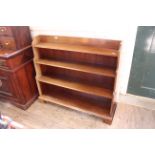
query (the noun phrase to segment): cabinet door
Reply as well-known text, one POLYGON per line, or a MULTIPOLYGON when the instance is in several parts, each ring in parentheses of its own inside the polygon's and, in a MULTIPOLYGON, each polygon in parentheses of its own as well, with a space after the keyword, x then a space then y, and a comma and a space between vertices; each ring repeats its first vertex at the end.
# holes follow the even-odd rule
POLYGON ((17 100, 18 100, 18 94, 15 90, 13 85, 14 77, 12 73, 6 71, 0 70, 0 95, 5 97, 5 98, 9 97, 7 98, 13 98, 17 100))
POLYGON ((13 96, 10 85, 8 78, 0 77, 0 93, 5 95, 12 96, 13 96))
POLYGON ((133 58, 130 76, 128 88, 128 93, 153 98, 155 98, 155 26, 139 26, 137 32, 136 42, 135 45, 133 58))

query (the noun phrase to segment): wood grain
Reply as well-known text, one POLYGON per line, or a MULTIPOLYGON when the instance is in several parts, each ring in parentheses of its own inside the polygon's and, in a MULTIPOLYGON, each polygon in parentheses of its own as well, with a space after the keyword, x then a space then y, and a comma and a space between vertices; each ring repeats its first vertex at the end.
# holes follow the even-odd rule
POLYGON ((54 36, 45 36, 41 35, 36 37, 33 42, 33 46, 35 58, 34 59, 37 74, 36 78, 40 95, 40 99, 58 104, 78 110, 93 114, 96 116, 102 117, 104 122, 111 124, 115 112, 116 106, 113 100, 114 83, 116 76, 116 69, 118 61, 120 41, 109 40, 101 39, 79 38, 74 37, 54 36), (94 100, 95 101, 93 104, 89 104, 94 100), (57 92, 54 92, 56 88, 57 92), (80 92, 78 94, 74 92, 80 92), (52 87, 56 86, 57 88, 52 87), (110 102, 113 101, 113 103, 110 102))
POLYGON ((94 54, 109 56, 113 57, 117 57, 118 55, 118 51, 116 50, 110 49, 106 49, 98 47, 85 46, 75 45, 60 44, 59 42, 59 44, 53 43, 41 43, 37 44, 33 47, 42 48, 54 49, 65 50, 75 52, 83 53, 94 54))
POLYGON ((85 93, 92 94, 90 95, 95 95, 107 98, 112 99, 112 91, 110 91, 110 90, 99 87, 97 87, 89 85, 78 83, 73 81, 69 81, 65 80, 52 77, 40 76, 42 77, 38 77, 37 80, 41 82, 43 82, 54 85, 61 87, 67 88, 72 90, 79 91, 85 93))
POLYGON ((2 84, 0 88, 0 100, 3 99, 9 100, 13 104, 20 108, 24 109, 24 110, 28 108, 34 101, 37 97, 38 96, 38 92, 35 79, 35 72, 33 64, 33 55, 31 43, 31 38, 30 34, 29 27, 25 26, 15 26, 11 27, 3 26, 4 27, 0 27, 0 44, 2 44, 0 51, 0 77, 2 84))
POLYGON ((115 77, 115 72, 114 70, 102 67, 87 65, 77 63, 67 62, 58 61, 45 59, 38 59, 40 60, 36 60, 35 63, 45 65, 57 67, 67 69, 78 71, 82 71, 83 72, 95 74, 100 75, 112 77, 115 77))
POLYGON ((75 45, 89 46, 100 47, 110 49, 119 50, 119 48, 121 41, 119 40, 103 39, 91 38, 79 37, 63 36, 57 36, 59 35, 54 36, 44 35, 39 35, 41 36, 37 36, 36 38, 38 37, 38 41, 42 43, 44 42, 45 43, 58 43, 74 45, 77 44, 75 45))
POLYGON ((88 113, 89 114, 97 116, 102 118, 105 119, 111 120, 111 118, 109 114, 109 109, 108 109, 98 106, 88 103, 90 102, 85 102, 81 100, 76 99, 78 98, 68 97, 69 96, 65 97, 64 95, 60 95, 56 94, 54 95, 48 95, 50 96, 46 95, 43 95, 39 96, 39 100, 40 99, 51 102, 57 104, 76 110, 88 113))

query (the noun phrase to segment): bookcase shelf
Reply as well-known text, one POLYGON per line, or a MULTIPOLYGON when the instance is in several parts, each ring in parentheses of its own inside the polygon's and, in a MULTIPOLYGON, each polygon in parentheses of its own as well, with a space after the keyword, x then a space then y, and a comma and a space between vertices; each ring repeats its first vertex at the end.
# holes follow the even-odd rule
POLYGON ((55 77, 51 77, 41 76, 42 77, 38 77, 37 80, 42 82, 54 85, 61 87, 62 87, 73 90, 78 91, 92 95, 94 95, 104 97, 110 99, 112 99, 112 91, 110 91, 110 90, 99 87, 92 86, 84 84, 79 83, 72 81, 60 79, 55 77))
POLYGON ((112 122, 116 107, 116 104, 114 99, 114 95, 117 76, 117 71, 119 59, 119 52, 121 41, 113 40, 82 38, 73 37, 51 36, 41 35, 34 38, 33 43, 34 58, 35 68, 37 73, 36 77, 38 89, 40 94, 39 99, 80 111, 102 118, 105 123, 111 124, 112 122))
POLYGON ((109 112, 110 109, 106 107, 103 108, 102 106, 90 104, 90 102, 85 102, 87 101, 78 100, 77 98, 61 95, 55 94, 52 94, 48 95, 41 95, 39 98, 43 100, 57 104, 63 106, 70 108, 90 114, 100 117, 104 119, 106 118, 107 120, 111 121, 112 118, 110 117, 109 112))
POLYGON ((115 78, 115 70, 112 69, 108 69, 104 67, 93 66, 89 65, 81 64, 70 62, 65 62, 52 60, 40 59, 38 60, 36 60, 35 63, 45 65, 56 67, 67 69, 78 71, 89 73, 100 75, 111 77, 115 78))
POLYGON ((75 52, 86 53, 91 54, 95 54, 107 56, 116 57, 118 56, 118 51, 116 50, 103 48, 87 46, 74 45, 70 44, 72 45, 65 44, 55 43, 40 43, 38 44, 37 44, 33 47, 40 48, 56 49, 63 50, 65 50, 75 52))

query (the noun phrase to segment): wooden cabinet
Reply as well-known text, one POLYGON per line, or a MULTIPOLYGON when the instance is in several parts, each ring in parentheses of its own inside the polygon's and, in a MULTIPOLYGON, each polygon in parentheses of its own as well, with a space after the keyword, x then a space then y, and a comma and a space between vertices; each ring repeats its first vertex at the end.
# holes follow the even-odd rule
POLYGON ((37 88, 35 80, 35 72, 33 62, 33 54, 31 44, 31 39, 29 27, 25 26, 0 26, 0 100, 4 99, 8 100, 19 108, 26 109, 30 106, 37 97, 38 95, 37 88))
POLYGON ((57 104, 70 108, 91 114, 102 118, 104 122, 111 124, 115 112, 116 106, 114 99, 115 83, 117 75, 117 68, 119 59, 119 55, 120 41, 100 39, 79 38, 73 37, 51 36, 45 36, 41 35, 36 37, 33 42, 34 56, 35 67, 37 74, 36 78, 40 96, 38 97, 42 100, 57 104))

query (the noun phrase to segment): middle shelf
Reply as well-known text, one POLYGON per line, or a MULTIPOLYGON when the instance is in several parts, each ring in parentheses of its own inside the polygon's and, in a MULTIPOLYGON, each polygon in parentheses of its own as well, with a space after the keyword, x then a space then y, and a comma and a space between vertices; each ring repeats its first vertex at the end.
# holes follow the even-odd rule
POLYGON ((115 78, 113 77, 115 77, 115 73, 114 69, 111 69, 103 67, 96 66, 83 64, 76 63, 70 62, 64 62, 56 60, 38 59, 40 60, 35 60, 35 63, 45 65, 57 67, 61 68, 74 70, 76 71, 80 71, 88 73, 92 73, 94 74, 106 76, 115 78))
POLYGON ((96 86, 92 86, 91 84, 91 86, 87 84, 85 84, 78 82, 72 81, 61 79, 55 77, 39 76, 41 77, 37 77, 37 79, 38 81, 50 84, 64 88, 65 88, 81 92, 92 95, 94 95, 110 99, 112 99, 113 94, 111 90, 96 86))

